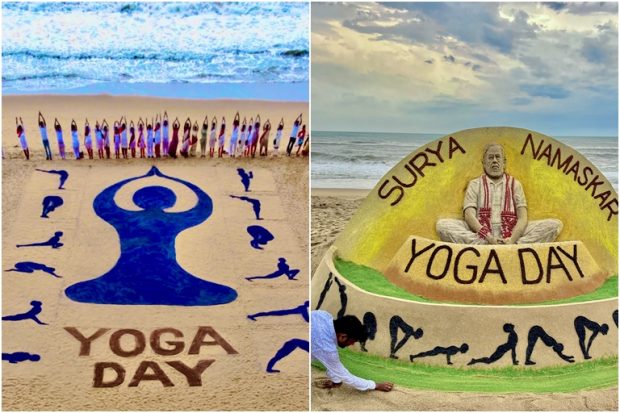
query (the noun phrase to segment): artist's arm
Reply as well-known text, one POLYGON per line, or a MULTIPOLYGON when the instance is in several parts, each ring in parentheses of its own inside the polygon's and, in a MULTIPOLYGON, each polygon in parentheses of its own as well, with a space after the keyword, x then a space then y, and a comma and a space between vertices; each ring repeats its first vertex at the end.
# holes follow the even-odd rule
POLYGON ((46 122, 44 117, 40 111, 39 112, 39 121, 42 122, 44 127, 46 126, 46 122))
POLYGON ((355 376, 348 371, 341 362, 339 357, 338 352, 319 351, 314 353, 313 352, 313 357, 321 362, 326 369, 328 378, 335 384, 344 383, 361 391, 374 390, 389 391, 392 387, 391 383, 376 383, 372 380, 368 380, 355 376))

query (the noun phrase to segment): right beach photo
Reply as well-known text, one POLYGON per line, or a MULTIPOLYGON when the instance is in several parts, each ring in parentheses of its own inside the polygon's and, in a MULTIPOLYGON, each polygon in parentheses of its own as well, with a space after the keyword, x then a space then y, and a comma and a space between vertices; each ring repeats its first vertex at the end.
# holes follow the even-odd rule
POLYGON ((311 411, 465 410, 570 411, 618 409, 618 3, 363 3, 312 3, 311 8, 311 295, 310 299, 311 411))

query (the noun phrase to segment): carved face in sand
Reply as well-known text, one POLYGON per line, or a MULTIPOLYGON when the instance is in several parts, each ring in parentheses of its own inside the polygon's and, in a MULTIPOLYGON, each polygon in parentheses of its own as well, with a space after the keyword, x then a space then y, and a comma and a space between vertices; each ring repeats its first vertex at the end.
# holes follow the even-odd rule
POLYGON ((493 144, 488 147, 484 153, 483 160, 483 165, 486 175, 492 179, 496 179, 501 178, 504 172, 505 166, 505 157, 503 149, 501 145, 497 144, 493 144))

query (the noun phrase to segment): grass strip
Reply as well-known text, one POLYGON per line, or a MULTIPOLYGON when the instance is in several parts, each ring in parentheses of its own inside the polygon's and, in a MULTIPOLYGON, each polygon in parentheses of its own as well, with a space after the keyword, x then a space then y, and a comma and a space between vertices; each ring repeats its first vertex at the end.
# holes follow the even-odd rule
MULTIPOLYGON (((429 390, 451 392, 516 393, 530 392, 535 393, 564 392, 573 392, 583 390, 604 389, 618 386, 618 373, 617 356, 558 366, 539 368, 529 368, 518 366, 511 366, 491 369, 463 368, 445 367, 385 358, 345 349, 340 351, 340 357, 342 362, 352 374, 379 382, 389 381, 401 386, 419 390, 429 390)), ((313 360, 312 365, 324 371, 324 366, 313 360)))

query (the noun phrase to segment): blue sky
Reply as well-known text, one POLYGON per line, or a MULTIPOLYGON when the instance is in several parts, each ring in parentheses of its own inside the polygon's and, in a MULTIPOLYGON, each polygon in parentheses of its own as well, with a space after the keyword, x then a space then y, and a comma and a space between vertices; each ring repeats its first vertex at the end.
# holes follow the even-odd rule
POLYGON ((527 128, 551 135, 617 136, 618 120, 618 3, 312 3, 312 116, 313 130, 328 130, 447 133, 469 128, 487 126, 513 126, 527 128))

